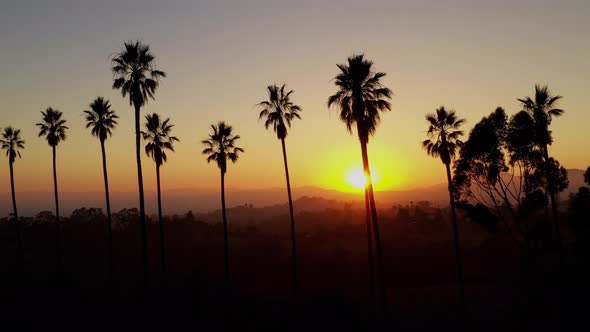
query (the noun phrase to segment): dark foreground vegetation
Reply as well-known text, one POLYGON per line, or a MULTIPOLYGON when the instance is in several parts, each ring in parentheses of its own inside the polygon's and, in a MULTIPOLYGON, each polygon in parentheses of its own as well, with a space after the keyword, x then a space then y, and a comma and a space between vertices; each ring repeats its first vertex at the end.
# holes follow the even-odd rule
MULTIPOLYGON (((143 291, 139 214, 136 208, 113 213, 113 279, 108 281, 108 230, 105 216, 100 209, 79 209, 63 221, 63 275, 57 275, 55 261, 54 215, 45 211, 33 218, 23 218, 24 263, 21 269, 15 256, 14 224, 4 218, 0 224, 0 289, 3 320, 13 322, 25 328, 35 326, 84 329, 91 327, 169 329, 182 326, 197 330, 201 328, 270 328, 278 330, 330 329, 363 330, 378 324, 405 330, 564 330, 575 324, 587 324, 585 317, 588 310, 590 247, 588 228, 579 214, 588 210, 588 199, 581 191, 560 212, 564 250, 563 259, 541 230, 531 233, 531 248, 523 249, 507 234, 490 230, 459 216, 464 265, 466 308, 464 314, 459 306, 451 221, 447 210, 431 206, 426 202, 380 210, 387 294, 388 312, 376 318, 369 297, 365 231, 365 209, 343 204, 342 209, 297 213, 300 296, 292 297, 291 287, 289 214, 229 226, 231 290, 225 288, 223 257, 223 228, 221 223, 211 224, 196 220, 192 213, 163 217, 167 227, 166 238, 167 274, 161 273, 157 216, 148 219, 149 290, 143 291)), ((540 226, 547 220, 546 216, 538 215, 540 226)))

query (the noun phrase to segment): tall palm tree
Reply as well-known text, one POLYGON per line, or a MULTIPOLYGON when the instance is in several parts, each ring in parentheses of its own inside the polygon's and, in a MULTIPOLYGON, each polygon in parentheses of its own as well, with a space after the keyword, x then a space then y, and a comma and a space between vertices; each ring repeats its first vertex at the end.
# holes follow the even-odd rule
POLYGON ((112 109, 110 103, 102 97, 98 97, 89 104, 89 110, 84 110, 86 124, 86 128, 91 128, 91 134, 99 139, 101 151, 106 203, 108 230, 108 242, 109 246, 108 259, 108 272, 109 280, 112 280, 113 268, 113 248, 112 225, 108 178, 105 147, 105 142, 108 137, 112 135, 112 130, 116 128, 118 117, 112 109))
POLYGON ((135 132, 137 175, 138 179, 141 235, 142 250, 143 282, 144 288, 147 288, 149 271, 148 265, 147 242, 147 233, 145 213, 143 183, 141 159, 140 110, 147 103, 149 98, 154 99, 155 92, 159 85, 159 79, 166 77, 165 72, 155 69, 155 58, 150 51, 149 45, 144 44, 138 41, 134 42, 130 42, 124 43, 123 49, 112 57, 111 63, 112 65, 111 69, 114 75, 113 88, 120 90, 123 97, 129 96, 129 104, 134 107, 135 113, 135 132))
POLYGON ((518 100, 521 104, 523 108, 531 117, 534 121, 535 127, 535 143, 542 152, 544 161, 546 165, 547 190, 549 194, 552 210, 555 235, 558 246, 561 250, 561 239, 557 208, 556 194, 551 183, 552 179, 549 173, 550 158, 548 152, 548 146, 553 143, 552 133, 549 127, 553 117, 560 117, 564 112, 564 110, 557 108, 557 103, 563 97, 558 95, 552 95, 547 86, 535 85, 535 94, 534 99, 530 97, 526 97, 518 100))
POLYGON ((18 216, 15 191, 14 174, 13 166, 17 156, 21 159, 20 149, 24 149, 25 142, 20 135, 20 129, 15 129, 9 126, 3 130, 0 140, 0 145, 1 149, 6 150, 6 155, 9 161, 10 180, 13 210, 14 224, 16 232, 17 248, 17 260, 18 268, 22 273, 23 262, 24 258, 20 223, 18 216))
POLYGON ((292 119, 301 119, 299 113, 303 109, 299 106, 294 104, 290 99, 293 90, 286 90, 286 86, 284 83, 280 88, 276 85, 270 85, 267 87, 268 99, 261 102, 257 105, 262 109, 259 115, 259 120, 265 118, 265 129, 272 127, 282 145, 283 158, 287 185, 291 226, 292 258, 292 272, 293 292, 296 294, 299 288, 297 275, 296 252, 296 237, 294 216, 290 182, 285 141, 292 119))
POLYGON ((69 129, 66 125, 66 120, 62 118, 63 113, 58 110, 48 107, 44 113, 42 110, 42 122, 36 124, 40 130, 38 136, 40 137, 44 136, 49 145, 52 149, 53 171, 54 192, 56 216, 55 228, 56 246, 56 265, 58 277, 61 280, 63 266, 62 265, 63 249, 61 238, 59 205, 58 188, 56 165, 56 149, 59 143, 66 139, 66 130, 69 129))
POLYGON ((146 154, 152 158, 156 165, 157 193, 160 240, 160 249, 162 273, 166 275, 164 229, 161 204, 160 175, 160 168, 167 160, 166 150, 174 152, 173 143, 180 140, 176 137, 170 135, 174 125, 169 123, 170 119, 162 121, 159 115, 155 113, 147 116, 145 126, 146 131, 142 133, 143 138, 146 142, 145 149, 146 154))
MULTIPOLYGON (((375 132, 380 122, 380 113, 391 110, 391 105, 389 101, 393 92, 381 83, 381 79, 387 74, 373 71, 373 62, 368 60, 362 54, 348 57, 348 64, 338 64, 339 72, 334 79, 334 83, 339 89, 334 95, 330 96, 327 103, 328 107, 336 107, 339 111, 340 118, 346 125, 348 131, 351 135, 355 126, 360 143, 363 167, 367 182, 365 189, 366 193, 365 197, 371 212, 371 220, 367 220, 367 224, 372 224, 376 256, 376 264, 381 286, 381 307, 385 310, 386 302, 386 293, 378 219, 374 196, 367 146, 370 138, 375 132)), ((372 249, 369 247, 369 259, 372 260, 372 249)), ((371 247, 370 233, 368 243, 371 247)))
POLYGON ((227 159, 233 163, 238 162, 239 154, 245 152, 242 148, 235 146, 236 141, 240 139, 240 135, 234 135, 232 127, 221 120, 217 125, 211 125, 212 132, 207 139, 200 141, 205 147, 201 154, 208 156, 206 159, 208 163, 215 161, 220 170, 221 176, 221 195, 224 241, 224 267, 226 284, 229 285, 230 276, 229 267, 229 250, 228 237, 227 220, 225 202, 225 176, 227 169, 227 159))
POLYGON ((441 159, 446 168, 452 220, 457 270, 457 275, 459 283, 460 299, 461 306, 464 306, 464 284, 462 259, 458 231, 455 205, 453 181, 451 175, 451 164, 458 150, 462 143, 459 139, 464 133, 459 128, 465 123, 465 119, 459 119, 453 110, 448 111, 442 106, 436 110, 436 114, 428 114, 425 116, 429 126, 427 132, 428 138, 422 142, 422 146, 430 156, 441 159))

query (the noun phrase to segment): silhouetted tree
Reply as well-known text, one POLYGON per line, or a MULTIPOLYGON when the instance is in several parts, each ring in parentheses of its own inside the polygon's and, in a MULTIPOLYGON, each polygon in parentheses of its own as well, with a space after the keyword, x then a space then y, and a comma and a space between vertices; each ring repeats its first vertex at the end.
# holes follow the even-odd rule
POLYGON ((451 174, 451 164, 456 155, 457 151, 462 143, 459 138, 463 135, 463 131, 458 129, 465 123, 465 119, 459 119, 453 110, 448 111, 442 106, 436 110, 436 114, 427 114, 426 119, 429 125, 427 133, 429 138, 421 143, 428 154, 435 158, 439 157, 445 166, 449 192, 455 249, 458 279, 460 288, 460 297, 461 305, 464 305, 465 300, 464 295, 464 282, 461 253, 455 207, 455 191, 451 174))
POLYGON ((112 135, 112 131, 117 125, 118 116, 116 115, 114 110, 111 110, 109 101, 102 97, 98 97, 89 104, 89 110, 84 110, 86 124, 86 128, 91 128, 91 134, 99 139, 100 143, 101 151, 106 203, 108 230, 108 243, 109 247, 108 258, 108 272, 109 280, 112 280, 113 268, 113 247, 112 224, 107 167, 105 147, 105 142, 108 137, 112 135))
MULTIPOLYGON (((384 86, 380 80, 387 74, 380 72, 372 72, 373 62, 368 60, 362 54, 348 57, 348 64, 337 64, 340 71, 334 78, 334 83, 339 89, 334 95, 330 96, 327 103, 328 107, 338 107, 340 118, 346 125, 348 131, 352 134, 354 125, 360 142, 364 173, 367 179, 365 191, 366 206, 370 208, 374 237, 376 257, 376 264, 381 286, 381 300, 382 310, 386 305, 386 296, 385 281, 382 260, 382 254, 378 219, 373 190, 372 178, 371 178, 367 146, 369 142, 369 137, 375 133, 380 121, 380 113, 392 109, 389 100, 392 94, 391 90, 384 86)), ((371 256, 371 247, 368 254, 371 256)), ((366 221, 371 224, 371 219, 366 221)), ((370 231, 367 236, 371 237, 370 231)))
MULTIPOLYGON (((547 86, 543 86, 535 85, 535 94, 534 99, 527 97, 517 100, 522 104, 523 110, 530 115, 534 122, 534 140, 538 147, 542 153, 544 162, 549 165, 550 161, 548 151, 548 147, 553 141, 552 134, 549 128, 553 117, 560 117, 565 111, 556 107, 557 103, 562 97, 558 95, 552 95, 547 86)), ((556 197, 556 193, 548 180, 547 185, 547 189, 550 199, 552 210, 555 235, 559 247, 561 248, 561 238, 558 217, 556 197)), ((549 171, 550 166, 546 166, 546 177, 549 181, 550 177, 549 171)))
MULTIPOLYGON (((517 220, 520 207, 524 204, 525 197, 537 189, 538 185, 533 182, 531 176, 535 171, 539 161, 531 151, 530 128, 530 123, 521 121, 528 119, 528 115, 517 114, 509 124, 505 110, 498 106, 496 110, 476 124, 469 134, 469 139, 461 146, 460 157, 456 162, 454 184, 457 196, 462 200, 460 207, 472 219, 477 221, 483 215, 489 215, 481 210, 486 207, 492 210, 496 218, 485 218, 489 221, 509 219, 514 222, 509 224, 505 223, 501 230, 507 232, 524 250, 527 246, 521 242, 527 242, 527 225, 517 220)), ((530 205, 526 208, 530 210, 530 205)))
POLYGON ((21 159, 20 149, 24 149, 25 142, 20 135, 20 129, 15 129, 11 126, 4 128, 0 140, 0 145, 1 149, 6 150, 6 156, 8 157, 9 165, 11 190, 12 204, 13 209, 14 225, 16 233, 17 251, 17 260, 18 268, 22 271, 24 257, 23 252, 23 248, 21 232, 21 227, 18 215, 16 200, 14 178, 14 164, 17 156, 21 159))
POLYGON ((227 159, 234 163, 239 159, 239 154, 244 152, 244 149, 235 146, 236 141, 241 137, 238 135, 234 135, 232 131, 233 128, 221 120, 217 125, 211 125, 212 132, 207 139, 200 141, 205 147, 201 154, 208 156, 206 159, 208 163, 215 161, 221 173, 221 195, 222 211, 224 238, 224 256, 225 278, 227 284, 229 285, 230 276, 229 267, 229 250, 228 237, 227 220, 225 202, 225 176, 227 169, 227 159))
POLYGON ((584 249, 585 253, 590 253, 590 224, 588 221, 588 216, 590 213, 590 187, 590 167, 588 167, 584 174, 584 181, 589 186, 583 186, 579 188, 577 193, 570 195, 569 210, 570 215, 568 219, 570 225, 573 232, 576 237, 577 241, 576 245, 577 249, 584 249))
MULTIPOLYGON (((541 152, 537 149, 534 137, 534 121, 525 111, 518 112, 509 120, 504 110, 498 106, 496 110, 476 124, 469 134, 469 138, 463 145, 460 151, 460 157, 456 163, 454 181, 457 196, 462 200, 460 206, 472 220, 479 222, 483 206, 491 209, 496 218, 486 218, 490 221, 495 220, 504 222, 498 230, 508 233, 524 251, 529 249, 531 232, 538 227, 531 216, 542 208, 546 206, 545 193, 548 188, 545 184, 544 162, 541 152)), ((556 177, 555 188, 562 188, 565 184, 562 178, 556 177)), ((566 169, 554 171, 563 174, 566 169)))
POLYGON ((290 182, 285 142, 288 131, 287 127, 291 128, 291 121, 296 118, 300 119, 299 113, 303 109, 299 106, 294 104, 290 99, 293 90, 286 91, 286 86, 284 83, 280 88, 276 85, 270 85, 267 87, 268 99, 257 104, 262 109, 259 115, 259 119, 265 119, 265 129, 272 127, 282 145, 283 158, 286 178, 288 195, 291 226, 292 258, 292 274, 293 290, 296 294, 299 286, 298 284, 296 255, 296 236, 294 216, 290 182))
POLYGON ((106 217, 103 212, 101 208, 87 208, 83 207, 74 210, 70 216, 69 220, 74 220, 77 222, 90 224, 94 223, 103 222, 106 217))
POLYGON ((155 69, 155 58, 150 51, 149 45, 144 44, 138 41, 134 42, 129 41, 125 43, 123 49, 118 53, 113 56, 111 61, 112 65, 111 69, 114 76, 113 89, 119 89, 123 97, 129 96, 129 103, 135 108, 135 127, 136 159, 138 180, 139 196, 139 208, 140 216, 142 259, 144 282, 144 287, 147 287, 149 271, 147 253, 147 235, 144 200, 143 180, 141 162, 140 109, 147 104, 149 98, 154 99, 154 94, 159 85, 159 80, 167 75, 163 71, 155 69))
POLYGON ((42 122, 35 124, 40 128, 39 137, 44 136, 52 150, 54 191, 55 203, 55 221, 56 251, 56 262, 58 277, 61 279, 62 270, 63 268, 62 264, 63 248, 61 241, 60 219, 59 204, 58 189, 56 165, 56 149, 58 144, 66 139, 66 130, 69 129, 66 125, 66 120, 62 118, 63 113, 50 107, 44 112, 42 110, 42 122))
POLYGON ((146 116, 145 130, 142 134, 143 138, 146 142, 145 149, 145 153, 153 159, 156 165, 157 193, 160 240, 161 267, 164 275, 166 273, 165 252, 165 241, 163 220, 161 204, 160 175, 160 168, 167 160, 166 150, 174 152, 173 143, 180 140, 176 137, 170 135, 174 125, 170 124, 168 119, 161 121, 160 116, 156 113, 146 116))
POLYGON ((548 188, 547 191, 552 192, 556 195, 564 190, 569 186, 569 182, 567 170, 554 158, 550 157, 547 162, 541 163, 533 176, 540 183, 543 188, 548 188))

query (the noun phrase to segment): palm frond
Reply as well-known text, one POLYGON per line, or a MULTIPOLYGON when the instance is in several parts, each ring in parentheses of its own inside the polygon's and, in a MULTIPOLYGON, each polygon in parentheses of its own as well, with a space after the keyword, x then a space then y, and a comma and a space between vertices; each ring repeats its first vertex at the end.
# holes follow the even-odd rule
POLYGON ((170 124, 170 120, 168 117, 162 121, 161 117, 156 113, 146 115, 145 119, 146 121, 144 125, 145 132, 142 131, 143 138, 146 142, 145 148, 147 155, 153 159, 157 166, 160 166, 167 162, 167 157, 166 150, 174 152, 173 142, 179 142, 179 140, 176 136, 171 136, 171 132, 174 125, 170 124))
POLYGON ((444 164, 450 164, 456 155, 457 150, 461 143, 460 139, 464 132, 457 129, 465 123, 465 119, 459 119, 454 110, 446 110, 444 106, 440 106, 435 113, 430 113, 425 116, 428 126, 427 134, 428 139, 423 141, 421 145, 426 150, 428 155, 436 158, 439 157, 444 164))
POLYGON ((260 102, 256 105, 261 110, 259 114, 259 120, 265 119, 264 125, 266 129, 272 127, 278 138, 283 139, 288 135, 287 127, 291 128, 291 120, 294 118, 301 118, 297 112, 303 111, 301 107, 292 103, 290 97, 294 91, 292 90, 287 90, 285 83, 280 87, 275 84, 267 86, 267 91, 268 99, 260 102))
POLYGON ((207 162, 216 161, 218 166, 223 174, 225 174, 227 165, 226 161, 229 160, 235 163, 239 157, 239 153, 243 153, 244 149, 235 146, 235 142, 240 139, 240 135, 233 135, 233 128, 221 120, 217 125, 211 125, 211 132, 208 139, 204 139, 200 142, 206 147, 202 150, 202 154, 207 156, 206 158, 207 162))
POLYGON ((345 123, 347 130, 351 133, 354 126, 358 128, 359 140, 368 142, 369 137, 375 133, 380 121, 380 113, 391 110, 391 104, 389 100, 393 92, 382 84, 381 79, 387 74, 380 72, 373 72, 372 68, 373 63, 365 58, 363 54, 359 55, 354 55, 348 58, 348 64, 338 64, 337 66, 340 71, 333 80, 334 83, 338 88, 337 92, 329 97, 327 102, 328 108, 338 107, 339 111, 339 118, 345 123))

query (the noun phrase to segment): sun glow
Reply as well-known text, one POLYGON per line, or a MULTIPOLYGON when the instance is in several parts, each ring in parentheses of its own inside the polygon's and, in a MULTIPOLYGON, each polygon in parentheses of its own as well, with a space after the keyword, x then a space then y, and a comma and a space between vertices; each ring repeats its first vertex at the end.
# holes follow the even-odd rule
MULTIPOLYGON (((368 180, 364 172, 362 167, 357 166, 348 171, 346 178, 346 181, 349 185, 358 190, 363 190, 367 184, 368 180)), ((371 167, 371 177, 374 185, 378 180, 377 174, 375 170, 371 167)))

